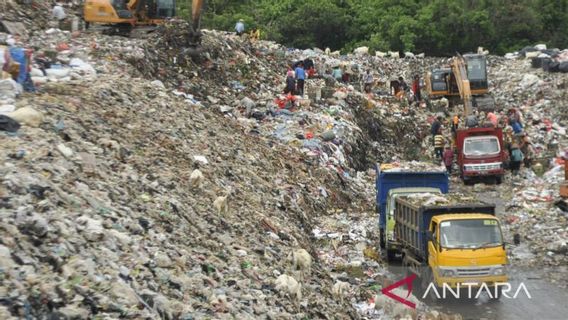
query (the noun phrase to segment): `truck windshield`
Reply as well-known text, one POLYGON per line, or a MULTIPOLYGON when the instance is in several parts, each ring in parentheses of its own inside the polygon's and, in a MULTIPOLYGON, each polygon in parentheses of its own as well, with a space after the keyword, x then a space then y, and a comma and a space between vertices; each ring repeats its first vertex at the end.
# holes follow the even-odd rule
POLYGON ((481 58, 468 58, 467 61, 467 69, 468 79, 471 80, 485 80, 486 78, 486 69, 485 60, 481 58))
POLYGON ((470 220, 458 220, 444 221, 440 223, 440 240, 442 247, 450 249, 455 248, 479 248, 497 246, 502 245, 502 238, 499 226, 498 221, 493 219, 472 219, 470 220))
POLYGON ((175 4, 174 0, 157 0, 157 16, 161 18, 173 17, 175 14, 175 4))
POLYGON ((464 139, 464 146, 463 151, 464 155, 469 156, 473 156, 492 155, 496 154, 500 152, 500 148, 499 143, 497 137, 493 136, 485 136, 483 137, 472 137, 464 139))

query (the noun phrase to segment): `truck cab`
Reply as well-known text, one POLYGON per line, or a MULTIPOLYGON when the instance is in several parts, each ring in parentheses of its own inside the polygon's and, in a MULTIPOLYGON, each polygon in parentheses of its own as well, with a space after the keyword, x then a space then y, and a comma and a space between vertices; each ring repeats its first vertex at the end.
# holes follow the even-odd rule
POLYGON ((396 254, 401 252, 400 244, 397 240, 394 227, 395 225, 394 213, 395 209, 395 202, 398 197, 413 194, 427 193, 432 194, 442 194, 442 192, 439 188, 417 187, 411 188, 394 188, 389 190, 387 198, 386 209, 386 243, 387 259, 390 261, 396 259, 396 254))
POLYGON ((457 160, 460 170, 460 175, 465 184, 469 184, 475 180, 490 177, 494 178, 498 184, 502 182, 502 178, 504 174, 504 162, 506 157, 506 153, 503 149, 503 135, 500 128, 471 128, 457 131, 457 137, 456 142, 458 155, 457 160))
POLYGON ((466 283, 474 283, 478 285, 484 283, 489 287, 493 287, 498 283, 507 282, 506 268, 507 258, 499 221, 495 216, 487 214, 444 214, 433 216, 429 226, 428 255, 427 261, 431 271, 430 280, 440 287, 445 284, 453 288, 466 283))

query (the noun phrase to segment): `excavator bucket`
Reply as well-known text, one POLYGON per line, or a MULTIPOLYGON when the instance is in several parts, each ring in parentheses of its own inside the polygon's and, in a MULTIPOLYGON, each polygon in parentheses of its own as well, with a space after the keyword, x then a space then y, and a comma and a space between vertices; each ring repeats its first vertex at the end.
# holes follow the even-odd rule
POLYGON ((492 95, 486 94, 487 95, 479 96, 474 96, 473 99, 473 106, 479 111, 487 112, 491 112, 495 111, 495 101, 492 95))

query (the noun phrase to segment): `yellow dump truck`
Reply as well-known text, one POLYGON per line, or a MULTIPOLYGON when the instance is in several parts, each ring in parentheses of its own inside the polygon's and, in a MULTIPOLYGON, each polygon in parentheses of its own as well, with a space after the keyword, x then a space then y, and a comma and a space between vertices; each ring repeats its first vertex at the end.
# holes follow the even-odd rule
POLYGON ((418 275, 420 286, 424 295, 434 299, 440 298, 439 292, 446 288, 456 290, 486 287, 491 299, 498 299, 502 296, 500 284, 505 284, 508 280, 506 272, 507 258, 499 220, 495 216, 495 205, 480 203, 463 195, 449 194, 414 194, 407 196, 399 196, 395 201, 395 237, 402 247, 403 257, 402 264, 408 272, 418 275))

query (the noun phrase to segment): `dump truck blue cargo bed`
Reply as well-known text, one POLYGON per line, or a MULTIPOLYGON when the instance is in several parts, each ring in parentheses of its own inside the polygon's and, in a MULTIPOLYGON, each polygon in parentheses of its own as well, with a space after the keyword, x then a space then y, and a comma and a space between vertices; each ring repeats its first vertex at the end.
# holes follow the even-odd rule
POLYGON ((377 164, 376 169, 377 173, 376 178, 376 204, 379 215, 379 225, 381 229, 385 229, 386 225, 386 208, 388 192, 393 188, 414 187, 425 187, 438 188, 443 193, 447 193, 449 190, 449 182, 447 173, 443 171, 421 172, 387 171, 380 171, 380 165, 377 164))

